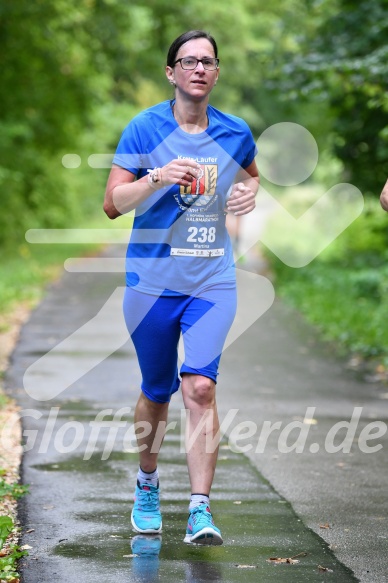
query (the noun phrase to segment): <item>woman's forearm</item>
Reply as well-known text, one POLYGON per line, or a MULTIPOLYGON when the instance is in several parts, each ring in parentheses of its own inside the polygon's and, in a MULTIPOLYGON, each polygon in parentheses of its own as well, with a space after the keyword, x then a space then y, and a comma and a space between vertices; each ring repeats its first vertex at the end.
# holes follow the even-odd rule
POLYGON ((158 185, 151 185, 147 176, 140 179, 136 180, 134 175, 122 169, 113 168, 108 180, 103 207, 105 212, 110 219, 114 219, 135 209, 158 189, 158 185))
POLYGON ((104 206, 104 210, 109 218, 114 219, 135 209, 153 193, 161 188, 169 187, 175 184, 185 187, 189 186, 193 180, 197 178, 200 172, 200 166, 193 159, 177 159, 170 162, 161 168, 154 169, 149 176, 145 176, 135 181, 136 176, 129 171, 117 166, 113 166, 109 176, 105 193, 104 206), (151 179, 152 175, 156 182, 151 179))
POLYGON ((111 214, 107 213, 110 218, 116 218, 116 217, 127 213, 135 209, 155 192, 156 188, 152 186, 148 183, 147 177, 145 177, 130 183, 124 183, 116 185, 108 196, 108 206, 111 214), (110 214, 116 215, 111 217, 110 214))

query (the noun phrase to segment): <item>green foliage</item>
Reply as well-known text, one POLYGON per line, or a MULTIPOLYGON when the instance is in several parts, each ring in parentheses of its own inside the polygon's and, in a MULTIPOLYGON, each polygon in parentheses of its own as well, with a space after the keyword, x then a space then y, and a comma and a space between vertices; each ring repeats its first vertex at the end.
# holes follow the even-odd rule
POLYGON ((0 480, 0 496, 10 496, 16 499, 18 499, 28 493, 28 486, 16 483, 9 484, 3 480, 0 480))
POLYGON ((294 46, 288 51, 279 52, 272 83, 276 80, 282 89, 286 99, 297 100, 300 105, 313 100, 318 104, 327 103, 332 124, 329 130, 332 151, 344 164, 346 180, 355 184, 365 193, 379 194, 388 174, 388 94, 386 81, 388 72, 388 47, 386 41, 388 33, 388 19, 387 4, 385 0, 369 0, 363 3, 352 0, 307 0, 311 13, 308 26, 296 37, 294 46))
POLYGON ((361 216, 332 243, 325 252, 304 268, 296 269, 288 267, 266 250, 275 276, 275 288, 278 294, 298 310, 313 324, 320 330, 325 340, 334 341, 336 346, 343 354, 356 353, 365 357, 378 357, 384 360, 388 352, 388 330, 386 324, 388 316, 388 246, 386 224, 386 217, 377 204, 368 200, 361 216))
MULTIPOLYGON (((12 581, 16 579, 19 580, 19 575, 17 571, 17 561, 23 556, 27 554, 27 552, 22 550, 16 545, 10 545, 6 555, 0 557, 0 579, 3 581, 12 581)), ((14 523, 11 517, 7 516, 0 516, 0 550, 2 549, 8 537, 14 529, 14 523)))
POLYGON ((11 546, 6 556, 0 558, 0 577, 1 581, 8 581, 12 583, 19 580, 20 575, 17 570, 17 563, 20 558, 28 554, 27 551, 22 550, 17 546, 11 546))
POLYGON ((101 212, 102 196, 106 174, 91 170, 85 163, 90 153, 110 151, 110 144, 116 142, 123 125, 122 119, 118 130, 111 107, 104 120, 104 132, 100 130, 101 117, 99 109, 114 101, 112 95, 121 95, 119 68, 124 66, 124 61, 131 55, 127 66, 136 66, 136 41, 144 28, 126 4, 120 1, 56 0, 31 2, 20 0, 16 3, 0 3, 0 65, 2 72, 2 82, 0 90, 0 187, 2 194, 2 213, 0 217, 0 245, 21 243, 26 229, 33 227, 71 227, 90 212, 101 212), (80 156, 84 166, 71 171, 62 165, 62 155, 73 152, 80 156), (97 204, 95 198, 97 192, 99 196, 97 204))
POLYGON ((366 199, 363 211, 359 218, 350 225, 333 244, 322 253, 320 261, 335 264, 342 268, 357 268, 362 269, 366 267, 377 269, 383 268, 387 261, 388 257, 388 240, 387 217, 385 213, 381 210, 378 200, 366 199))
POLYGON ((171 41, 188 27, 208 29, 216 38, 220 47, 222 91, 217 88, 212 98, 215 105, 245 118, 257 134, 281 116, 280 110, 262 88, 265 74, 264 62, 279 43, 285 44, 290 35, 285 31, 296 29, 298 18, 307 14, 300 0, 289 0, 286 7, 278 0, 269 5, 263 0, 230 0, 228 5, 218 0, 207 5, 206 11, 201 0, 177 3, 172 14, 170 3, 164 0, 128 4, 119 0, 19 0, 15 4, 0 0, 0 67, 2 71, 2 83, 0 87, 0 187, 2 194, 2 213, 0 217, 0 246, 6 249, 21 244, 26 230, 33 227, 56 228, 75 226, 83 217, 101 212, 101 201, 107 171, 92 170, 87 164, 88 154, 112 152, 124 126, 138 111, 172 95, 164 74, 166 53, 171 41), (80 155, 81 168, 67 169, 62 164, 62 156, 68 153, 80 155))
POLYGON ((0 516, 0 549, 3 547, 6 540, 9 535, 12 531, 13 527, 14 527, 12 518, 8 516, 0 516))
POLYGON ((373 270, 354 271, 350 270, 342 271, 335 267, 316 263, 298 271, 287 281, 279 282, 279 291, 293 306, 302 311, 309 321, 320 329, 325 340, 337 342, 337 347, 344 349, 346 353, 353 352, 367 357, 376 356, 385 356, 388 352, 388 335, 385 323, 388 317, 388 303, 387 299, 388 277, 388 271, 380 272, 373 270))
MULTIPOLYGON (((3 581, 12 581, 16 579, 19 580, 19 574, 17 571, 17 561, 23 556, 28 554, 26 550, 21 550, 19 546, 12 544, 10 544, 5 555, 0 557, 0 579, 3 581)), ((10 496, 16 499, 28 493, 28 487, 15 483, 9 484, 2 479, 0 481, 0 497, 10 496)), ((2 550, 10 534, 14 531, 15 527, 13 519, 9 516, 5 515, 0 515, 0 550, 2 550)), ((3 474, 3 470, 0 470, 0 474, 3 474)))
POLYGON ((64 261, 70 257, 78 257, 83 254, 95 253, 102 247, 97 245, 76 245, 72 244, 64 245, 37 245, 29 246, 25 243, 0 262, 0 312, 5 312, 18 302, 27 302, 33 305, 41 299, 44 287, 62 273, 64 261))

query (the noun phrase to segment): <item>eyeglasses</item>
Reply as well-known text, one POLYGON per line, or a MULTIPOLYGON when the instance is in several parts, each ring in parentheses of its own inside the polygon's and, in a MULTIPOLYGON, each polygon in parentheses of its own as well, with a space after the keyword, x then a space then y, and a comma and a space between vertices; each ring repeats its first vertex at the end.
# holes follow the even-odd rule
POLYGON ((182 69, 187 70, 193 70, 197 67, 199 62, 201 62, 205 70, 217 70, 219 63, 219 58, 214 58, 206 57, 208 58, 199 59, 190 56, 178 59, 174 62, 174 66, 179 62, 181 65, 182 69))

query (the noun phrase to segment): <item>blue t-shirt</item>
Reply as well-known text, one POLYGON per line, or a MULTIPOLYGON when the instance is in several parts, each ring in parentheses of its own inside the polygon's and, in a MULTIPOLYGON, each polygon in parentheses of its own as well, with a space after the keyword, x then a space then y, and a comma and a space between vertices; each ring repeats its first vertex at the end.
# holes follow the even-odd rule
POLYGON ((144 111, 135 117, 124 130, 113 159, 113 163, 128 170, 140 178, 156 167, 162 167, 176 158, 191 158, 201 166, 200 176, 187 187, 172 185, 157 190, 136 208, 134 221, 126 258, 126 284, 145 293, 170 295, 183 294, 194 295, 204 288, 217 283, 231 283, 235 281, 235 271, 231 244, 225 225, 225 212, 226 200, 238 171, 249 166, 255 158, 256 148, 250 129, 243 120, 235 116, 225 114, 209 105, 207 111, 209 123, 206 130, 197 134, 190 134, 182 130, 174 118, 170 101, 165 101, 144 111))

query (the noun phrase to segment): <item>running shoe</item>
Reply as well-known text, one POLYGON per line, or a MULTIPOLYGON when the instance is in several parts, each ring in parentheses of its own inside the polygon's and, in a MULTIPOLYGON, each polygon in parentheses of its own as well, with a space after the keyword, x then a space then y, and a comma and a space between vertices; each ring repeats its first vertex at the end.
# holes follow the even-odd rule
POLYGON ((131 522, 133 527, 137 532, 145 534, 155 534, 161 532, 162 528, 162 519, 159 507, 159 488, 152 485, 137 483, 134 499, 134 506, 131 515, 131 522))
POLYGON ((206 504, 201 504, 193 509, 189 516, 186 534, 184 541, 186 543, 192 543, 210 545, 221 545, 223 541, 220 530, 215 525, 209 506, 206 504))

